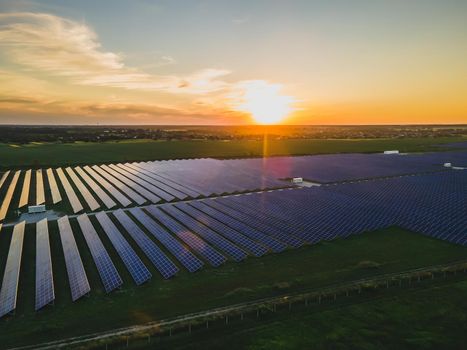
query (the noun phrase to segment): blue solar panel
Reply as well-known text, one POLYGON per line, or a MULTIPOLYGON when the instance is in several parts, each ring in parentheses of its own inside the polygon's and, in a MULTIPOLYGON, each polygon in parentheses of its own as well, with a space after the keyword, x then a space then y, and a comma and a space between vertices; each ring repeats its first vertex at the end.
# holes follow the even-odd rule
POLYGON ((44 219, 36 223, 36 271, 35 306, 36 311, 49 304, 55 300, 52 266, 47 219, 44 219))
POLYGON ((221 234, 235 243, 241 247, 248 250, 256 256, 261 256, 265 254, 268 250, 263 246, 243 235, 225 224, 194 208, 185 203, 181 203, 176 205, 176 207, 190 215, 197 220, 207 226, 221 234))
POLYGON ((101 226, 122 260, 130 273, 136 284, 139 285, 149 280, 152 276, 151 274, 141 260, 110 219, 105 212, 98 212, 95 216, 101 226))
POLYGON ((202 261, 192 254, 187 248, 171 235, 168 231, 163 228, 139 208, 131 208, 130 212, 142 225, 182 263, 190 272, 194 272, 200 269, 204 265, 202 261))
POLYGON ((183 212, 174 206, 170 205, 166 205, 161 208, 179 221, 185 226, 201 237, 206 241, 210 243, 214 246, 223 251, 229 255, 236 261, 240 261, 246 258, 247 254, 241 249, 222 236, 183 212))
POLYGON ((244 223, 234 218, 203 203, 203 201, 191 201, 189 205, 205 213, 242 233, 246 236, 260 243, 266 247, 274 252, 280 252, 286 249, 287 245, 274 238, 271 237, 257 230, 252 227, 247 225, 248 222, 244 223))
POLYGON ((143 231, 120 209, 113 213, 115 217, 135 241, 143 252, 148 257, 164 278, 169 278, 175 275, 179 269, 143 231))
POLYGON ((153 205, 147 208, 148 212, 172 232, 187 245, 197 253, 208 261, 211 265, 216 267, 222 264, 226 261, 226 258, 216 250, 194 234, 188 229, 153 205))
POLYGON ((124 284, 108 253, 93 226, 91 222, 86 214, 82 214, 76 218, 92 256, 105 290, 107 294, 124 284))

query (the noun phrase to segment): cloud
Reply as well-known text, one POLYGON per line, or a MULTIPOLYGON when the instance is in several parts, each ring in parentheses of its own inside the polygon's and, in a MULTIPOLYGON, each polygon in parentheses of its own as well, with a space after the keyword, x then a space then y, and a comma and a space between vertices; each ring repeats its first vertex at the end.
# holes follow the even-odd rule
MULTIPOLYGON (((93 30, 85 24, 48 14, 38 13, 2 13, 0 17, 0 46, 5 55, 13 62, 29 68, 59 76, 68 77, 72 83, 83 85, 103 86, 130 89, 151 90, 175 93, 198 94, 206 94, 227 88, 228 84, 218 78, 231 74, 228 70, 211 68, 198 71, 186 76, 149 74, 132 67, 126 67, 121 54, 103 50, 97 36, 93 30)), ((167 55, 160 58, 159 64, 174 64, 174 59, 167 55)))

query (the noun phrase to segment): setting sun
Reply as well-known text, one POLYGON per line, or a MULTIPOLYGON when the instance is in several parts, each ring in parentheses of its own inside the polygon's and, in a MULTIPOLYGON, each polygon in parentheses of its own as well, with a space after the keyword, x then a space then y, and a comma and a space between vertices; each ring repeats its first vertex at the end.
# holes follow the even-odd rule
POLYGON ((292 97, 279 94, 282 87, 278 84, 269 84, 262 81, 249 81, 243 86, 244 92, 241 99, 241 103, 237 106, 237 110, 249 113, 257 124, 276 124, 282 122, 293 110, 292 104, 296 100, 292 97))

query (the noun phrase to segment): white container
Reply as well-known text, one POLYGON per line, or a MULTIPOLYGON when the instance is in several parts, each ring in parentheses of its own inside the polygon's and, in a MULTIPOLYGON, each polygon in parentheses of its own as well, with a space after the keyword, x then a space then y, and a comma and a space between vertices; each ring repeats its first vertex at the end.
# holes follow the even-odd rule
POLYGON ((397 150, 388 150, 383 152, 385 153, 383 154, 399 154, 399 151, 397 150))
POLYGON ((28 213, 32 214, 33 213, 41 213, 46 211, 46 206, 44 205, 36 205, 34 206, 28 206, 28 213))

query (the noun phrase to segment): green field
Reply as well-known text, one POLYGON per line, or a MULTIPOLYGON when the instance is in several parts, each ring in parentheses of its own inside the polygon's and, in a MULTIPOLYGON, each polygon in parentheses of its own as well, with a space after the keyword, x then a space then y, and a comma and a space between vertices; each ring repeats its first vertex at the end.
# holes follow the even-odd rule
POLYGON ((270 319, 258 321, 247 320, 228 327, 218 328, 214 331, 203 331, 188 335, 177 336, 170 340, 167 339, 152 347, 162 350, 228 349, 269 350, 321 349, 398 349, 464 349, 467 342, 467 332, 465 331, 467 307, 467 282, 460 281, 417 290, 390 291, 394 295, 383 299, 377 298, 364 302, 317 311, 303 309, 289 313, 285 311, 270 319))
POLYGON ((213 157, 223 158, 236 157, 254 157, 266 155, 270 156, 362 152, 379 152, 390 149, 397 149, 403 152, 417 152, 433 150, 447 150, 436 146, 438 144, 465 141, 463 137, 454 137, 450 138, 420 138, 386 139, 330 140, 298 139, 270 140, 266 142, 258 141, 161 141, 141 140, 98 143, 87 142, 69 143, 48 143, 42 144, 34 143, 23 145, 0 144, 0 167, 4 169, 14 167, 39 167, 58 166, 76 164, 89 164, 109 162, 138 161, 184 158, 213 157))
MULTIPOLYGON (((455 261, 467 258, 467 248, 432 239, 397 228, 393 228, 323 243, 260 258, 250 258, 241 263, 230 262, 217 269, 207 267, 201 271, 193 274, 183 271, 172 280, 164 281, 146 259, 142 259, 154 275, 153 280, 146 285, 135 287, 114 250, 101 232, 98 232, 125 282, 123 290, 108 295, 104 294, 94 265, 80 233, 76 236, 92 288, 90 297, 71 303, 63 257, 55 222, 50 222, 52 254, 57 299, 55 305, 37 313, 33 312, 34 302, 34 227, 27 228, 22 266, 26 268, 21 271, 17 315, 0 321, 0 348, 37 343, 106 330, 170 317, 235 303, 344 282, 366 277, 455 261), (375 267, 369 268, 365 261, 370 261, 375 267)), ((0 272, 3 271, 11 233, 9 228, 3 230, 0 239, 0 272)), ((139 256, 143 257, 142 252, 135 246, 139 256)))

